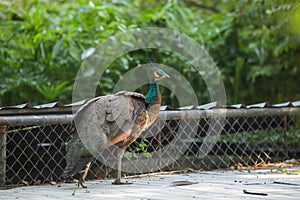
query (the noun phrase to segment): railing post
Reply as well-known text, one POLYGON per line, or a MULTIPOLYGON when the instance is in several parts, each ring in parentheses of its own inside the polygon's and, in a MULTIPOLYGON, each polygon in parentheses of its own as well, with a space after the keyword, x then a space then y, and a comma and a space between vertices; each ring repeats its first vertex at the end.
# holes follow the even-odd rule
POLYGON ((288 139, 287 133, 288 131, 287 116, 288 115, 284 115, 283 117, 284 121, 283 127, 284 137, 285 153, 285 155, 286 159, 290 159, 289 154, 288 139))
POLYGON ((0 186, 4 185, 5 184, 6 176, 6 138, 7 126, 3 125, 1 126, 0 127, 0 186))

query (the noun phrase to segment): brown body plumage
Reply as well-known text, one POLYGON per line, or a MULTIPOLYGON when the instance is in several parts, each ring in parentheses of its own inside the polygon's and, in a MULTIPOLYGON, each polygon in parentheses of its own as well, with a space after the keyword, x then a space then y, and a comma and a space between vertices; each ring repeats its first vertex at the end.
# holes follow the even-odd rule
POLYGON ((117 184, 121 183, 121 162, 124 152, 128 146, 138 138, 142 132, 148 128, 156 119, 158 115, 161 103, 161 97, 157 85, 157 81, 164 77, 169 77, 166 73, 159 69, 155 69, 151 78, 150 89, 146 97, 143 95, 138 93, 126 91, 119 92, 113 95, 102 96, 92 99, 79 109, 75 115, 74 120, 76 127, 76 131, 72 138, 68 143, 66 149, 66 157, 67 165, 64 171, 64 177, 71 177, 84 168, 79 184, 84 187, 83 183, 88 171, 90 163, 94 159, 93 155, 95 155, 102 150, 112 145, 116 145, 118 148, 118 173, 115 182, 117 184))

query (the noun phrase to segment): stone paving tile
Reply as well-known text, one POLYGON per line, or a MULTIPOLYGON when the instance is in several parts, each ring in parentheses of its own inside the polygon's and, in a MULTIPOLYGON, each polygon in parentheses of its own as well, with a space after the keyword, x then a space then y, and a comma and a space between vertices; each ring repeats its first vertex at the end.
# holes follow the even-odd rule
MULTIPOLYGON (((287 174, 271 173, 271 169, 264 169, 262 170, 253 170, 249 173, 246 171, 241 172, 237 171, 202 171, 194 173, 166 175, 157 175, 148 177, 125 179, 132 184, 122 185, 112 185, 112 180, 87 181, 88 189, 77 188, 74 196, 72 195, 75 184, 43 185, 37 186, 20 187, 8 190, 0 190, 0 199, 6 200, 19 199, 28 199, 32 200, 43 199, 49 200, 60 199, 64 200, 83 199, 87 200, 102 199, 132 199, 136 200, 181 199, 273 199, 299 199, 300 195, 300 173, 287 174), (245 195, 244 190, 249 193, 245 195)), ((297 167, 288 169, 290 171, 296 171, 297 167)))

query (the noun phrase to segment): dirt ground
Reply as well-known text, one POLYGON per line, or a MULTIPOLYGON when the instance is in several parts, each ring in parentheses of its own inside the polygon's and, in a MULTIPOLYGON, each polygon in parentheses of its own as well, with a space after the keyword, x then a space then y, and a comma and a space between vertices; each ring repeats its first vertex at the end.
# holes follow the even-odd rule
POLYGON ((215 171, 201 171, 192 173, 165 175, 154 175, 138 178, 129 178, 122 180, 131 184, 119 185, 112 185, 112 180, 107 180, 87 181, 86 184, 89 188, 85 189, 79 188, 74 191, 75 184, 71 183, 65 183, 53 185, 27 186, 4 190, 0 190, 0 199, 6 200, 15 199, 47 199, 45 200, 60 199, 64 200, 73 199, 86 199, 90 200, 97 199, 132 199, 136 200, 173 199, 249 199, 270 199, 274 200, 279 199, 299 199, 300 195, 300 166, 289 168, 284 171, 273 169, 243 170, 215 171))

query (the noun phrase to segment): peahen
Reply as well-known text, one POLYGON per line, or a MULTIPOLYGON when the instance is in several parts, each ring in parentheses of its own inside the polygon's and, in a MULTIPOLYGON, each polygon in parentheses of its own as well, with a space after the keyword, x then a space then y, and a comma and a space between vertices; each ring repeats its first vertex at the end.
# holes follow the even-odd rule
POLYGON ((122 91, 112 95, 102 96, 94 98, 90 100, 76 112, 74 119, 76 126, 76 131, 72 138, 68 143, 66 147, 66 158, 67 166, 66 166, 63 174, 64 178, 71 177, 81 171, 81 178, 79 179, 78 186, 80 185, 85 188, 84 182, 88 172, 91 161, 93 160, 96 153, 112 145, 116 145, 118 148, 117 165, 118 172, 114 184, 121 184, 121 164, 123 155, 127 147, 139 137, 141 133, 151 125, 157 119, 161 104, 161 95, 159 91, 157 81, 165 77, 170 77, 162 70, 154 67, 150 81, 150 88, 148 94, 145 96, 138 93, 126 91, 122 91))

